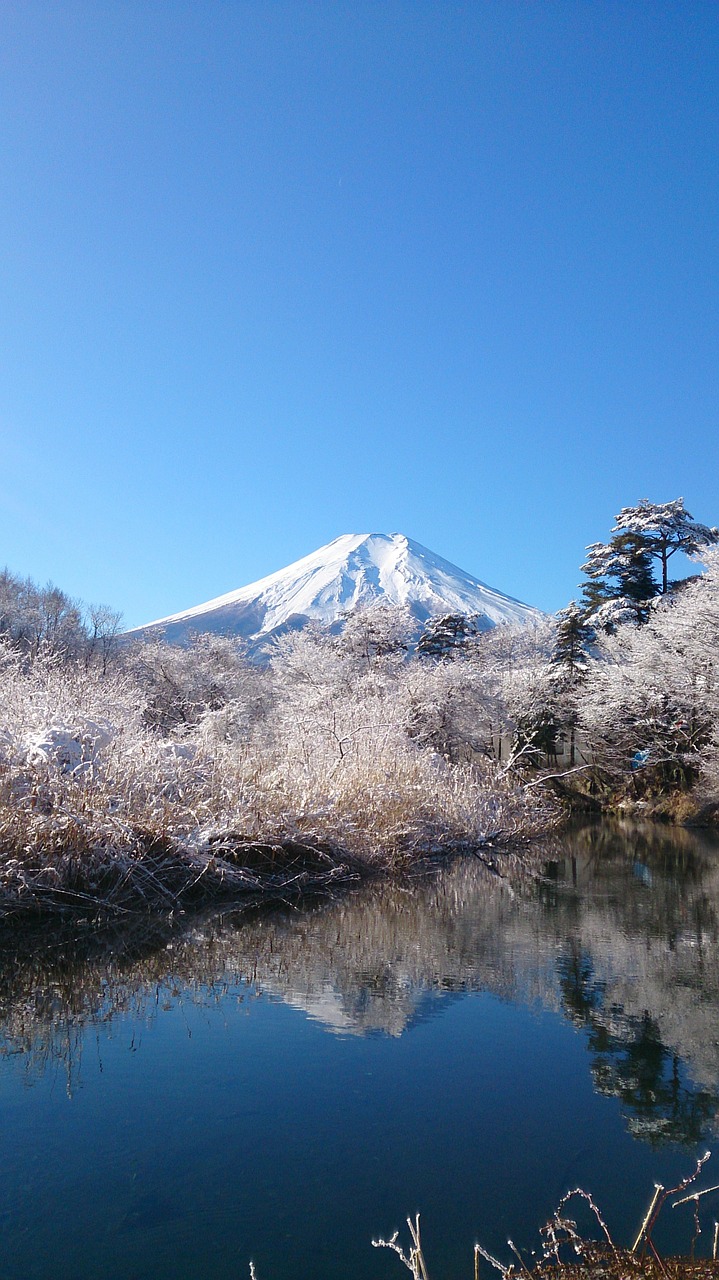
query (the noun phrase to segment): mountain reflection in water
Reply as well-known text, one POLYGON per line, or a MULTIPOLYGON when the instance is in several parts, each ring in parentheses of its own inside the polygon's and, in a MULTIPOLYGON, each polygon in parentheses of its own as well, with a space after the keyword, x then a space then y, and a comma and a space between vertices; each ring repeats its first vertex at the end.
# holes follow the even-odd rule
POLYGON ((0 960, 0 1053, 24 1055, 30 1075, 60 1063, 72 1088, 86 1030, 121 1014, 135 1018, 138 1030, 153 1023, 160 1010, 183 1000, 198 1002, 247 999, 261 992, 300 1010, 338 1036, 405 1036, 450 997, 481 990, 507 1000, 562 1012, 585 1035, 596 1090, 619 1098, 630 1131, 649 1142, 695 1144, 715 1126, 719 1105, 719 846, 716 841, 682 831, 601 825, 581 828, 554 842, 549 863, 540 879, 518 873, 509 882, 492 875, 475 859, 456 862, 426 880, 406 885, 370 884, 339 900, 292 911, 219 914, 185 930, 170 924, 81 937, 6 938, 0 960))

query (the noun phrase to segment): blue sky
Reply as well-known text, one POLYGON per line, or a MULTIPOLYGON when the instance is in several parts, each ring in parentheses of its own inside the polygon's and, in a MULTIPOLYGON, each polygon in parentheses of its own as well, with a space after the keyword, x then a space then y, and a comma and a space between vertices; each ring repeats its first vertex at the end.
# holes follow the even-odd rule
POLYGON ((0 565, 123 610, 127 626, 180 610, 265 575, 345 532, 402 531, 507 593, 552 611, 575 595, 584 544, 607 537, 616 510, 645 496, 660 502, 683 494, 696 519, 718 524, 719 6, 714 3, 486 2, 161 2, 4 0, 0 13, 0 565))

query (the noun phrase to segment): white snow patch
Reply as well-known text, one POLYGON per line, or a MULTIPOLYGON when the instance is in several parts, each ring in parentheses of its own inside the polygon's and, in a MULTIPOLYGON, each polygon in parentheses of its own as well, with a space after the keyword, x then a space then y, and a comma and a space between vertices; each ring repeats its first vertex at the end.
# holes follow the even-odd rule
POLYGON ((36 767, 42 765, 50 766, 62 773, 80 774, 90 769, 100 753, 110 742, 115 734, 112 727, 106 723, 86 719, 69 725, 55 718, 49 724, 29 735, 25 743, 28 763, 36 767))

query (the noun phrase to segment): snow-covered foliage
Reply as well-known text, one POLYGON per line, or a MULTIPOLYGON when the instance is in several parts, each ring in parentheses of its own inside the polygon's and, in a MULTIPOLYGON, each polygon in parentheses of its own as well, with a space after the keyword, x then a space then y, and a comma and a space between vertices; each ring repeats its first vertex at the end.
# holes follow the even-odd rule
POLYGON ((703 551, 706 573, 655 604, 644 627, 621 628, 603 640, 599 656, 590 666, 582 694, 581 721, 593 740, 595 754, 604 764, 622 770, 650 766, 668 782, 687 783, 699 778, 712 787, 719 781, 717 729, 719 725, 719 549, 703 551))
POLYGON ((414 620, 408 604, 393 605, 388 600, 381 598, 366 606, 347 613, 342 631, 341 649, 357 657, 369 667, 393 654, 396 659, 403 659, 409 650, 414 627, 414 620))
POLYGON ((209 634, 195 635, 184 647, 170 645, 157 637, 133 646, 124 657, 124 665, 134 676, 144 695, 143 717, 148 725, 164 732, 175 730, 180 733, 186 732, 212 713, 220 711, 232 703, 236 725, 242 720, 249 723, 261 713, 265 681, 260 670, 247 662, 242 642, 209 634))
POLYGON ((679 550, 690 556, 699 553, 703 548, 715 545, 719 540, 719 529, 698 523, 685 508, 684 499, 681 497, 667 503, 657 504, 643 498, 636 506, 622 508, 616 519, 616 524, 613 531, 633 535, 640 539, 650 555, 660 562, 662 569, 662 593, 666 593, 668 586, 667 563, 669 558, 679 550))
POLYGON ((116 643, 121 616, 107 605, 85 605, 72 599, 52 584, 41 588, 29 578, 21 578, 5 569, 0 572, 0 637, 30 656, 49 651, 83 660, 86 665, 101 665, 104 669, 116 643))
POLYGON ((0 899, 32 903, 57 891, 77 902, 100 900, 133 886, 149 901, 171 896, 166 878, 187 885, 218 883, 241 867, 245 842, 312 845, 334 865, 344 859, 345 867, 402 865, 420 855, 476 844, 491 835, 528 834, 546 821, 549 810, 537 792, 525 793, 520 779, 491 758, 491 737, 504 723, 498 699, 502 684, 495 651, 480 644, 459 659, 443 662, 408 654, 406 613, 381 607, 355 618, 341 637, 312 626, 277 639, 268 669, 248 662, 237 642, 208 635, 180 648, 153 639, 129 649, 108 669, 43 649, 32 656, 7 640, 0 645, 0 837, 5 852, 0 871, 0 899))
POLYGON ((60 717, 54 717, 43 729, 30 734, 26 740, 28 763, 33 766, 47 766, 63 773, 70 773, 76 776, 81 772, 87 772, 99 759, 102 749, 107 747, 113 736, 113 729, 109 724, 91 720, 80 716, 70 728, 60 717))

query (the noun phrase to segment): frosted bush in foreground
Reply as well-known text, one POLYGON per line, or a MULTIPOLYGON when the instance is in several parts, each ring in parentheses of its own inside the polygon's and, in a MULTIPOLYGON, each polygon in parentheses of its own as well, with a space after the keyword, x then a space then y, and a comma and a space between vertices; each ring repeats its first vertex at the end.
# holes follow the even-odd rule
POLYGON ((368 662, 366 645, 354 654, 324 638, 310 635, 285 642, 270 674, 247 669, 239 655, 223 649, 222 680, 208 680, 207 651, 170 652, 163 667, 182 691, 184 714, 178 721, 164 693, 160 703, 156 670, 143 682, 136 661, 108 674, 40 655, 33 663, 8 647, 0 649, 2 729, 0 740, 0 839, 4 853, 0 874, 6 904, 48 902, 173 903, 181 893, 261 887, 246 872, 251 842, 320 850, 325 873, 405 865, 419 855, 476 845, 488 836, 529 833, 546 816, 535 792, 529 801, 520 786, 479 755, 458 764, 433 748, 431 736, 418 731, 427 697, 421 692, 422 679, 437 687, 437 673, 404 670, 391 654, 368 662), (157 725, 160 706, 166 728, 157 725))

